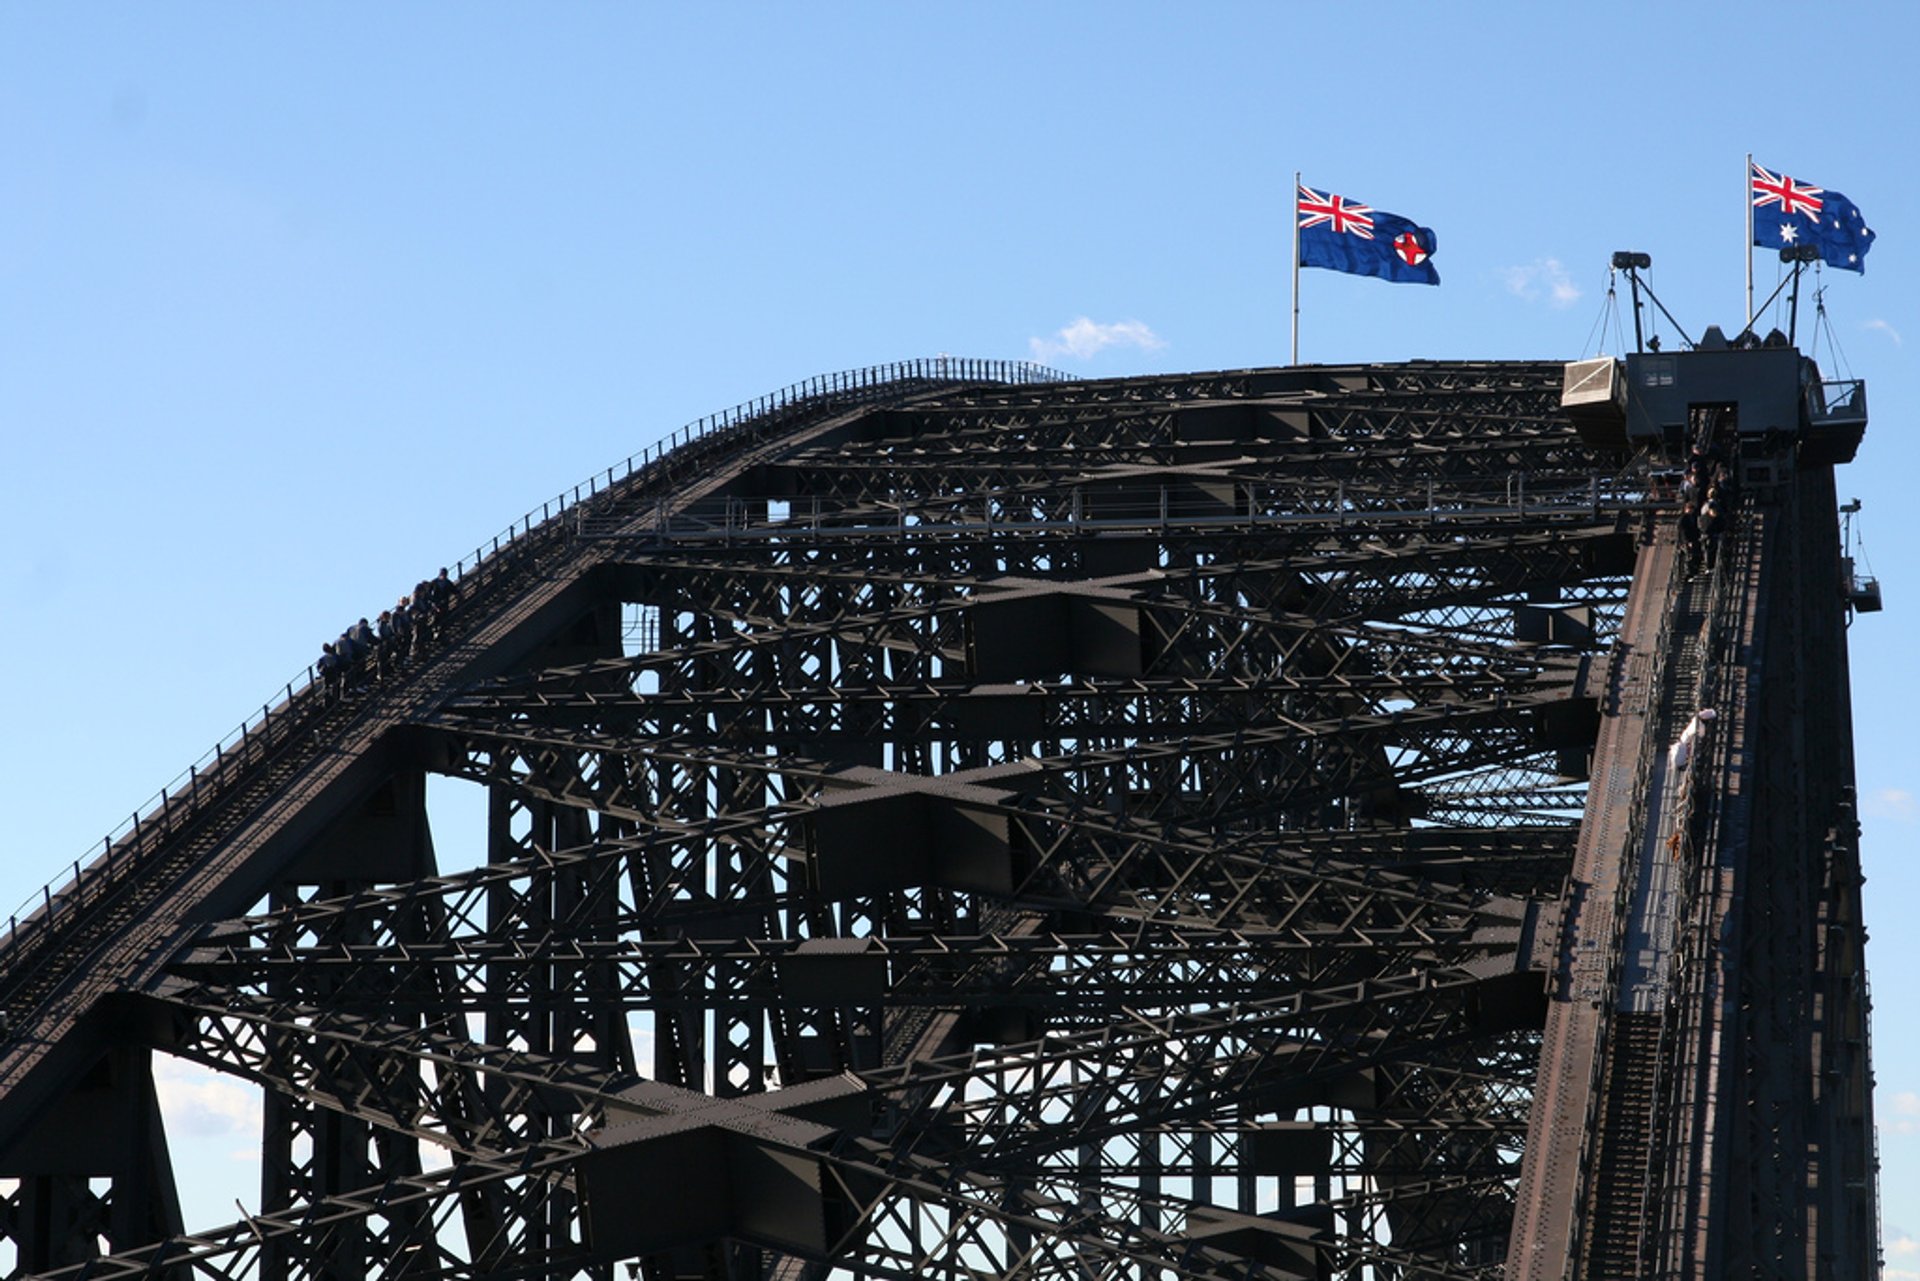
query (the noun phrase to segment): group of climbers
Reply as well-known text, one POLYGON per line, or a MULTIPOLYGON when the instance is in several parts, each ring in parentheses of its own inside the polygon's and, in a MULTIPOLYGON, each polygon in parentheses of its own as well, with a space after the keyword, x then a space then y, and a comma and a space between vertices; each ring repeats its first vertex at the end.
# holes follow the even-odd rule
POLYGON ((403 595, 392 609, 381 611, 375 625, 363 616, 335 640, 324 643, 316 666, 328 704, 338 701, 344 693, 361 692, 371 680, 387 680, 438 637, 449 612, 459 598, 459 589, 443 566, 435 578, 421 581, 409 595, 403 595))
POLYGON ((1716 565, 1720 541, 1730 524, 1739 500, 1737 476, 1716 446, 1696 444, 1692 447, 1680 488, 1679 530, 1686 574, 1690 576, 1702 563, 1710 572, 1716 565))
MULTIPOLYGON (((1678 524, 1684 572, 1689 577, 1703 564, 1710 573, 1717 563, 1720 540, 1727 531, 1740 501, 1736 472, 1714 442, 1692 445, 1680 485, 1681 506, 1678 524)), ((1678 812, 1684 814, 1690 790, 1692 766, 1718 713, 1712 707, 1702 707, 1695 712, 1667 753, 1667 777, 1678 812)), ((1676 815, 1675 827, 1665 843, 1675 859, 1681 855, 1682 830, 1680 817, 1676 815)))

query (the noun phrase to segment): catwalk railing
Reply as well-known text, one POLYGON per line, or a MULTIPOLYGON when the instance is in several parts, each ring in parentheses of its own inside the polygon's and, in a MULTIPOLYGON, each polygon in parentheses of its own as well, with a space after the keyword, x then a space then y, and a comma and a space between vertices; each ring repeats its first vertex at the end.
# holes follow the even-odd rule
MULTIPOLYGON (((1689 553, 1677 541, 1671 551, 1673 567, 1660 608, 1662 623, 1648 674, 1649 687, 1659 698, 1679 701, 1688 717, 1696 707, 1714 705, 1710 692, 1721 687, 1720 657, 1735 608, 1738 575, 1751 551, 1742 537, 1748 516, 1709 575, 1705 613, 1698 635, 1677 636, 1676 618, 1690 592, 1689 553), (1692 689, 1672 689, 1677 642, 1695 645, 1699 669, 1692 689)), ((1646 843, 1655 761, 1668 752, 1675 707, 1664 702, 1650 719, 1636 762, 1624 849, 1628 853, 1612 900, 1610 929, 1615 940, 1627 937, 1641 873, 1639 856, 1646 843)), ((1597 1169, 1596 1153, 1609 1059, 1606 1049, 1621 996, 1626 960, 1623 947, 1611 951, 1600 1002, 1604 1015, 1600 1052, 1593 1056, 1588 1087, 1589 1106, 1576 1165, 1580 1177, 1572 1204, 1586 1206, 1597 1169)), ((1679 838, 1672 856, 1693 868, 1703 789, 1689 788, 1680 794, 1680 810, 1658 816, 1663 827, 1670 822, 1679 838)), ((1671 963, 1680 970, 1668 990, 1683 988, 1699 958, 1700 934, 1690 930, 1686 945, 1671 963)), ((1572 1223, 1569 1256, 1578 1259, 1584 1249, 1588 1224, 1577 1214, 1572 1223)), ((1648 1231, 1667 1233, 1669 1206, 1656 1207, 1664 1221, 1648 1223, 1648 1231)), ((1656 1135, 1657 1160, 1671 1151, 1671 1135, 1656 1135)), ((1682 891, 1691 898, 1701 891, 1697 884, 1682 891)), ((1696 771, 1705 773, 1705 761, 1695 762, 1696 771)), ((1660 1010, 1664 1022, 1672 1009, 1660 1010)))
MULTIPOLYGON (((1627 963, 1622 947, 1611 947, 1596 1007, 1602 1011, 1600 1038, 1591 1060, 1586 1086, 1587 1114, 1583 1121, 1575 1170, 1577 1178, 1571 1205, 1585 1207, 1597 1166, 1600 1114, 1605 1094, 1608 1041, 1627 963)), ((1609 906, 1608 935, 1615 940, 1625 937, 1637 886, 1637 854, 1644 841, 1655 761, 1666 745, 1651 725, 1641 738, 1631 786, 1632 795, 1621 849, 1629 851, 1609 906)), ((1672 617, 1684 587, 1684 579, 1670 572, 1658 607, 1661 624, 1650 662, 1648 681, 1655 691, 1663 687, 1673 655, 1672 617)), ((1582 1214, 1576 1212, 1569 1221, 1568 1259, 1578 1259, 1585 1248, 1588 1227, 1582 1214)), ((1681 551, 1675 546, 1667 554, 1677 561, 1681 551)), ((1657 529, 1648 532, 1658 539, 1657 529)))
MULTIPOLYGON (((1719 934, 1710 918, 1718 868, 1700 855, 1712 851, 1719 792, 1703 780, 1726 777, 1732 767, 1728 735, 1722 732, 1697 748, 1690 775, 1703 781, 1700 786, 1685 785, 1672 821, 1672 857, 1691 872, 1681 888, 1680 918, 1682 937, 1674 958, 1674 999, 1661 1011, 1667 1039, 1656 1084, 1674 1101, 1668 1122, 1657 1135, 1651 1168, 1666 1175, 1667 1195, 1646 1218, 1650 1242, 1646 1261, 1663 1278, 1678 1275, 1672 1270, 1690 1230, 1685 1200, 1695 1180, 1676 1176, 1685 1149, 1678 1113, 1704 1051, 1700 1016, 1719 934)), ((1700 663, 1692 689, 1676 690, 1677 714, 1690 716, 1702 708, 1720 708, 1728 726, 1738 707, 1739 669, 1731 658, 1738 645, 1739 629, 1752 602, 1744 597, 1753 557, 1759 556, 1763 534, 1751 509, 1736 516, 1738 524, 1709 574, 1706 612, 1700 631, 1700 663)))
MULTIPOLYGON (((797 417, 898 397, 917 388, 972 383, 1023 385, 1068 381, 1072 376, 1034 363, 938 356, 819 375, 691 422, 530 511, 448 568, 467 599, 517 568, 533 545, 550 546, 571 536, 579 517, 614 495, 671 482, 693 468, 693 458, 754 441, 776 427, 789 429, 797 417)), ((326 708, 317 670, 310 664, 224 738, 102 839, 100 852, 46 883, 9 915, 7 933, 0 940, 0 974, 12 966, 14 954, 104 899, 161 844, 326 708)))

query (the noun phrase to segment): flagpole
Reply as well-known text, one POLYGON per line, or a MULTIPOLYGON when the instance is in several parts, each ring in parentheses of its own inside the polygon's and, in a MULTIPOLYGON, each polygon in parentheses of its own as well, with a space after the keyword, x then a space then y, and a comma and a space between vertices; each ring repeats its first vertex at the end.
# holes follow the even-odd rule
POLYGON ((1753 264, 1752 251, 1754 240, 1754 210, 1752 177, 1753 165, 1751 153, 1747 153, 1743 187, 1745 194, 1746 216, 1746 332, 1752 330, 1754 320, 1753 303, 1753 264))
POLYGON ((1299 296, 1300 262, 1299 202, 1300 172, 1295 170, 1292 191, 1289 197, 1290 210, 1289 217, 1292 226, 1291 243, 1292 247, 1291 288, 1290 365, 1298 365, 1299 296))

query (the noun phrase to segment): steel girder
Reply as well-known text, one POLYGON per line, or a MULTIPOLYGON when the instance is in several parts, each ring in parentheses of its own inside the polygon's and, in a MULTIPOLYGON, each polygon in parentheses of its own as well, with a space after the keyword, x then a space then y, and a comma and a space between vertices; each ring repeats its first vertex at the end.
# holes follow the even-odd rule
POLYGON ((649 1276, 1494 1276, 1504 1258, 1537 1059, 1545 983, 1610 643, 1619 627, 1646 505, 1631 475, 1588 453, 1557 411, 1559 365, 1467 363, 1197 375, 1034 387, 912 384, 890 400, 818 400, 691 446, 522 537, 475 574, 443 644, 396 679, 339 706, 297 690, 247 750, 147 824, 43 926, 0 955, 0 1000, 48 1045, 0 1067, 0 1135, 20 1183, 6 1227, 20 1269, 92 1276, 599 1276, 630 1260, 649 1276), (108 1053, 132 1066, 110 1092, 137 1101, 146 1053, 160 1050, 263 1088, 265 1173, 254 1211, 230 1226, 180 1225, 157 1123, 129 1120, 147 1156, 93 1194, 51 1160, 34 1109, 64 1095, 57 1074, 108 1053), (486 792, 484 848, 454 851, 425 803, 427 776, 486 792))

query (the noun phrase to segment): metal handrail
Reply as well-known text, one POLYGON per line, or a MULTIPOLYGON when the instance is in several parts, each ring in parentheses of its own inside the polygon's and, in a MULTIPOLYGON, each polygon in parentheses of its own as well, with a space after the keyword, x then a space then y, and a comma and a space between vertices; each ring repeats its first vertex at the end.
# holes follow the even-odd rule
POLYGON ((1867 414, 1863 379, 1825 379, 1807 386, 1806 398, 1809 420, 1814 423, 1865 423, 1867 414))
MULTIPOLYGON (((1679 1098, 1693 1087, 1686 1077, 1698 1064, 1693 1055, 1700 1021, 1671 992, 1697 990, 1714 946, 1713 935, 1699 919, 1703 895, 1711 895, 1715 869, 1695 858, 1712 817, 1710 789, 1679 784, 1673 818, 1674 859, 1694 872, 1680 887, 1670 989, 1661 1013, 1660 1068, 1654 1079, 1656 1113, 1663 1093, 1679 1098)), ((1733 668, 1721 662, 1736 605, 1736 565, 1745 565, 1750 557, 1755 518, 1750 512, 1727 538, 1730 544, 1719 556, 1708 580, 1706 609, 1698 634, 1699 669, 1681 706, 1720 708, 1729 717, 1734 713, 1733 668)), ((1673 1278, 1672 1243, 1685 1234, 1682 1190, 1668 1186, 1668 1197, 1647 1208, 1645 1231, 1658 1243, 1648 1248, 1663 1262, 1659 1276, 1673 1278)), ((1653 1135, 1648 1167, 1668 1171, 1681 1141, 1678 1116, 1670 1116, 1665 1127, 1653 1135)), ((1706 778, 1723 765, 1728 740, 1722 735, 1699 745, 1691 769, 1696 777, 1706 778)))
MULTIPOLYGON (((1606 1046, 1613 1029, 1624 966, 1622 949, 1614 948, 1601 983, 1600 1037, 1589 1069, 1587 1105, 1575 1169, 1575 1204, 1584 1204, 1596 1173, 1594 1145, 1605 1086, 1606 1046)), ((1623 848, 1638 852, 1646 837, 1649 786, 1657 756, 1665 752, 1666 746, 1650 728, 1643 736, 1636 761, 1623 848)), ((1657 690, 1663 687, 1673 655, 1672 615, 1685 588, 1685 580, 1670 573, 1660 610, 1661 625, 1646 675, 1650 688, 1657 690)), ((1625 860, 1611 905, 1610 932, 1614 939, 1623 938, 1638 879, 1638 857, 1625 860)), ((1568 1256, 1577 1257, 1584 1244, 1587 1225, 1575 1214, 1568 1225, 1568 1256)), ((1657 526, 1652 537, 1661 536, 1657 526)))
MULTIPOLYGON (((559 518, 638 478, 642 483, 677 450, 693 442, 711 439, 800 406, 858 403, 893 395, 916 384, 992 383, 1017 386, 1072 381, 1070 374, 1026 361, 987 360, 941 355, 817 375, 689 423, 528 512, 450 567, 450 576, 465 585, 477 575, 484 581, 506 552, 517 553, 535 530, 560 529, 559 518)), ((265 758, 275 720, 306 709, 319 688, 317 669, 310 663, 249 717, 163 787, 149 802, 101 838, 102 852, 73 861, 70 870, 45 883, 9 915, 6 933, 0 936, 0 956, 99 896, 131 853, 117 854, 131 839, 136 845, 145 830, 156 822, 173 831, 176 809, 189 813, 198 809, 203 788, 218 790, 231 762, 265 758)))

